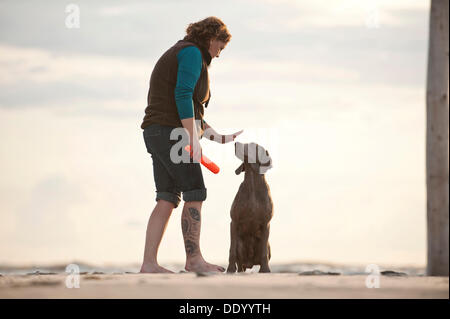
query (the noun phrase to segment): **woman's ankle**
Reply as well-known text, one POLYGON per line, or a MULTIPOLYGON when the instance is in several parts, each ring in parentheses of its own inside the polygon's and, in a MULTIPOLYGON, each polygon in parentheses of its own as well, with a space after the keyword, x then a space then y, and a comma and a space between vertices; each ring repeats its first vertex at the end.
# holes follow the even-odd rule
POLYGON ((144 260, 142 264, 142 266, 157 266, 159 265, 157 261, 158 260, 144 260))
POLYGON ((192 265, 201 263, 205 261, 202 255, 200 254, 197 255, 192 257, 187 257, 186 260, 186 265, 192 265))

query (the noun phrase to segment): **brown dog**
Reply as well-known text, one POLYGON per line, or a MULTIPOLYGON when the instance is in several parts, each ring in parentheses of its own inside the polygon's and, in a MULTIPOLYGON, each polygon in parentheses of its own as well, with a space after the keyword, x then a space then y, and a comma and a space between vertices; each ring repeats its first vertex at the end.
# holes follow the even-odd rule
POLYGON ((236 265, 238 272, 242 272, 256 265, 260 265, 260 272, 271 272, 268 263, 271 256, 270 247, 268 240, 269 236, 270 227, 269 223, 273 215, 273 205, 269 188, 264 175, 266 171, 272 167, 272 161, 267 151, 261 146, 254 143, 244 144, 237 142, 235 144, 235 155, 244 162, 234 171, 237 175, 244 171, 245 175, 244 180, 241 184, 233 202, 230 213, 232 221, 231 224, 231 242, 229 254, 229 264, 226 272, 236 273, 236 265))

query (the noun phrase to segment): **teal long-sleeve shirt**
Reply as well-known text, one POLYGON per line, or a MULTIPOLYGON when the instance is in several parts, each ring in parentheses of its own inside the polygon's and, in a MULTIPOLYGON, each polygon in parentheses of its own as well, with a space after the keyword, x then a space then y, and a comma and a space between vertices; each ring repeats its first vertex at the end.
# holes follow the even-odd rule
POLYGON ((202 56, 200 50, 194 46, 189 46, 180 50, 177 55, 178 65, 177 80, 175 90, 175 99, 180 119, 182 119, 194 117, 193 92, 200 75, 202 67, 202 56))

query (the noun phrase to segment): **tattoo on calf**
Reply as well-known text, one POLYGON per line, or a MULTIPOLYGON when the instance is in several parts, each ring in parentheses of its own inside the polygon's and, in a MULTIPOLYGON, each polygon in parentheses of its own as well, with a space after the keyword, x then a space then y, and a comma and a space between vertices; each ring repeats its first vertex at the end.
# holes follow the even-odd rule
POLYGON ((181 222, 182 224, 182 230, 184 239, 186 254, 191 257, 195 256, 199 254, 199 248, 198 244, 200 231, 200 213, 196 208, 189 207, 188 210, 183 212, 183 217, 181 222))
POLYGON ((200 214, 198 210, 194 208, 190 207, 192 208, 188 208, 189 210, 190 215, 194 220, 199 221, 200 221, 200 214))
POLYGON ((183 234, 187 233, 189 227, 189 223, 187 219, 182 219, 182 230, 183 234))
POLYGON ((191 256, 195 255, 198 251, 198 248, 196 244, 192 241, 188 239, 185 241, 185 245, 186 253, 191 256))

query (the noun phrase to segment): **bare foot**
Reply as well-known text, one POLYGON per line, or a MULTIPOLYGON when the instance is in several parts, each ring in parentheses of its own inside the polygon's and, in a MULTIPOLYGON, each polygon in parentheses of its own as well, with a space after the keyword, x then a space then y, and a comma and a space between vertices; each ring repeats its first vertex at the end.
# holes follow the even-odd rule
POLYGON ((221 267, 221 266, 208 263, 205 260, 201 259, 202 260, 191 261, 187 261, 185 267, 186 271, 193 272, 224 272, 225 268, 221 267))
POLYGON ((140 273, 174 273, 174 272, 167 269, 158 265, 159 264, 146 264, 141 266, 140 273))

